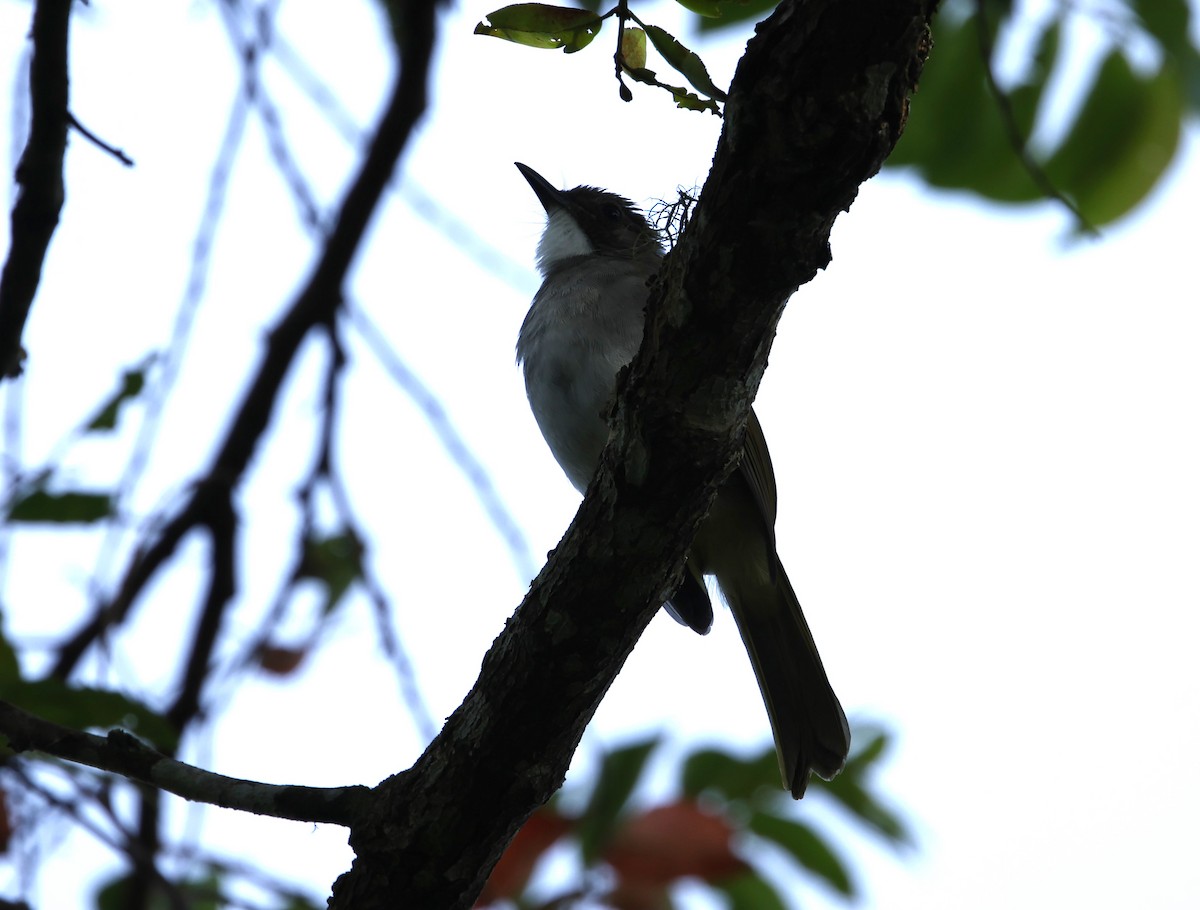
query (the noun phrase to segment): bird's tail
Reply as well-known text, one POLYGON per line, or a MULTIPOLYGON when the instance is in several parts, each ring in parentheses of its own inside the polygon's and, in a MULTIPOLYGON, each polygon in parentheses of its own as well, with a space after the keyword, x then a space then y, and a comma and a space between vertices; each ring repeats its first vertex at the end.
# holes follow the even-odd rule
POLYGON ((802 609, 781 565, 777 562, 770 577, 757 577, 751 586, 743 576, 740 590, 721 585, 751 659, 772 726, 785 787, 798 799, 803 795, 811 771, 828 780, 841 771, 850 747, 850 733, 845 714, 830 684, 802 609))

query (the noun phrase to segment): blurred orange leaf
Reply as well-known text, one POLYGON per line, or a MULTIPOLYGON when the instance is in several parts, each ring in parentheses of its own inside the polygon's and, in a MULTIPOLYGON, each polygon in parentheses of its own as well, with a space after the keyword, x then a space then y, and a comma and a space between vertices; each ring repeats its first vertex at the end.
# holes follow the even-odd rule
POLYGON ((8 851, 14 830, 12 821, 8 806, 7 794, 4 790, 0 790, 0 854, 7 853, 8 851))
POLYGON ((479 896, 476 906, 484 906, 499 900, 515 897, 522 892, 540 858, 571 826, 571 822, 552 810, 543 809, 530 817, 518 832, 493 869, 479 896))
POLYGON ((258 661, 261 668, 266 672, 273 675, 282 676, 290 675, 297 670, 307 653, 304 649, 267 645, 263 645, 258 652, 258 661))
POLYGON ((668 885, 625 879, 620 879, 613 890, 601 898, 604 906, 617 910, 673 910, 674 904, 671 899, 668 885))
POLYGON ((622 879, 632 882, 665 884, 680 878, 695 877, 711 882, 745 870, 748 866, 733 852, 731 841, 735 830, 728 820, 700 809, 693 801, 683 801, 658 807, 632 817, 617 830, 603 857, 622 879))

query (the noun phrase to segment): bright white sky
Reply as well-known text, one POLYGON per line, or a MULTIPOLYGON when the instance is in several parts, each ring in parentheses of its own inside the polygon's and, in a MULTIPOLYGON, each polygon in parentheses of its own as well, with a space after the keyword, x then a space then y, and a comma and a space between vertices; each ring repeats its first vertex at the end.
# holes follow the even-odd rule
MULTIPOLYGON (((917 909, 1200 906, 1197 842, 1200 672, 1197 667, 1200 531, 1200 298, 1194 273, 1194 201, 1200 198, 1200 138, 1194 129, 1169 178, 1140 213, 1093 244, 1064 245, 1066 216, 1052 205, 1017 211, 988 208, 890 174, 869 183, 833 232, 833 265, 795 297, 782 322, 758 405, 780 481, 779 545, 847 711, 894 727, 900 740, 880 785, 918 830, 919 849, 902 862, 861 837, 844 840, 864 874, 865 906, 917 909)), ((480 267, 394 196, 378 222, 353 284, 355 296, 443 403, 540 555, 554 546, 578 505, 528 414, 512 344, 536 282, 532 261, 542 210, 511 162, 521 159, 563 186, 592 182, 646 203, 704 179, 719 130, 717 119, 679 111, 646 87, 621 104, 611 77, 609 33, 570 59, 470 35, 488 5, 470 2, 445 19, 432 111, 404 163, 407 177, 525 270, 515 289, 480 267)), ((113 387, 119 370, 165 343, 185 283, 189 245, 238 75, 212 5, 139 2, 80 7, 73 33, 73 113, 138 162, 128 171, 74 137, 69 155, 68 202, 26 340, 24 458, 34 464, 113 387)), ((375 532, 374 564, 395 600, 397 621, 435 718, 450 713, 474 680, 481 656, 528 585, 412 404, 354 340, 341 458, 365 523, 375 532)), ((423 748, 374 642, 371 614, 361 601, 341 619, 331 645, 286 683, 256 678, 227 703, 215 736, 193 744, 192 759, 226 773, 284 783, 371 783, 408 765, 423 748)), ((259 348, 263 324, 286 303, 312 257, 253 123, 236 173, 205 302, 138 509, 157 506, 203 467, 259 348)), ((598 747, 669 726, 669 757, 705 741, 761 748, 770 732, 731 618, 724 613, 703 640, 662 617, 654 622, 605 702, 576 761, 585 772, 598 747)), ((320 360, 311 351, 241 502, 250 529, 236 630, 251 630, 290 560, 287 499, 310 459, 320 360)), ((372 6, 288 0, 279 26, 363 124, 379 103, 390 73, 372 6)), ((4 617, 11 635, 55 638, 77 621, 96 546, 89 538, 21 537, 11 554, 4 617)), ((206 811, 207 841, 224 854, 255 858, 321 893, 350 860, 343 831, 206 811)), ((182 567, 156 586, 119 648, 115 680, 152 683, 168 676, 196 601, 196 544, 182 567)), ((322 203, 334 201, 353 159, 275 67, 268 80, 322 203)), ((38 908, 78 907, 100 873, 112 874, 107 855, 73 838, 55 843, 31 894, 38 908)), ((72 453, 73 476, 101 486, 116 477, 132 435, 127 431, 72 453)), ((12 80, 30 5, 0 1, 0 59, 12 80)), ((740 47, 697 43, 719 85, 729 81, 740 47)), ((839 906, 825 891, 805 885, 796 906, 839 906)), ((801 807, 840 831, 844 826, 814 797, 801 807)), ((676 11, 660 4, 646 16, 676 29, 676 11)), ((0 122, 11 123, 12 87, 0 95, 0 122)), ((7 871, 0 893, 16 894, 20 873, 7 871)))

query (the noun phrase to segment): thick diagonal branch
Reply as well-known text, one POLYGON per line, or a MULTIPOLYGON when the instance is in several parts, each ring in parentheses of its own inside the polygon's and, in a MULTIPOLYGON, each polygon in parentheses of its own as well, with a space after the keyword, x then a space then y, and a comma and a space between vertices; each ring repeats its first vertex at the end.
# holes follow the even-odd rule
POLYGON ((30 35, 32 46, 30 77, 30 126, 28 139, 17 168, 16 179, 20 189, 12 211, 10 248, 0 278, 0 380, 20 375, 23 356, 21 337, 40 281, 44 260, 64 203, 63 167, 69 122, 68 33, 72 0, 37 0, 30 35))
MULTIPOLYGON (((330 907, 369 910, 397 907, 468 908, 502 850, 525 819, 558 788, 584 729, 645 626, 677 578, 696 528, 737 456, 744 421, 761 377, 776 324, 789 295, 829 262, 829 228, 896 144, 928 45, 928 24, 937 0, 785 0, 749 44, 731 88, 724 130, 712 171, 686 234, 669 258, 651 305, 644 347, 628 373, 603 465, 570 529, 486 658, 474 688, 415 766, 378 787, 368 823, 351 830, 356 864, 336 884, 330 907)), ((651 698, 680 697, 672 693, 646 693, 651 698)))

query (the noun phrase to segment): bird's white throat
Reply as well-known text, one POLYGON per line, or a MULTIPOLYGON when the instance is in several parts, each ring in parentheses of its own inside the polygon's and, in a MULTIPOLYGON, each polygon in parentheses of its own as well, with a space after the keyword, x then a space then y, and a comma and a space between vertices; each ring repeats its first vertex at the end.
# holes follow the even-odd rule
POLYGON ((593 253, 595 248, 592 243, 573 217, 566 210, 557 209, 549 213, 547 223, 537 248, 537 262, 539 271, 545 276, 555 265, 563 260, 593 253))

